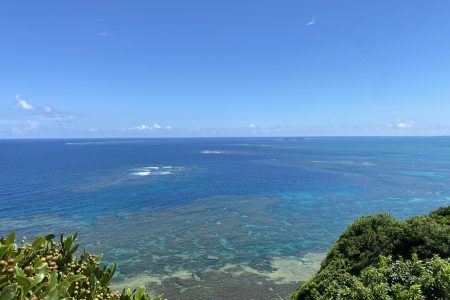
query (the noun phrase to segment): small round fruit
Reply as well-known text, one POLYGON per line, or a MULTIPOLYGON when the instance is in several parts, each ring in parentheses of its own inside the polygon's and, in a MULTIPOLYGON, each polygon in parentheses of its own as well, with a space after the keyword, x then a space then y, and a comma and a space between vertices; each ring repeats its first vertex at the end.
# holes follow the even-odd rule
POLYGON ((33 269, 31 266, 27 266, 24 268, 25 272, 30 273, 34 270, 33 269))

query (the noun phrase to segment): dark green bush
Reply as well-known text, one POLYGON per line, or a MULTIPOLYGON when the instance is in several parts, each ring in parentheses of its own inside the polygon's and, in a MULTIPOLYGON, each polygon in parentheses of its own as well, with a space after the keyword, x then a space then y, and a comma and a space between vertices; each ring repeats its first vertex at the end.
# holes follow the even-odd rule
POLYGON ((350 272, 357 274, 365 267, 372 264, 377 263, 380 255, 390 255, 398 246, 399 238, 404 228, 404 224, 387 214, 381 214, 375 216, 363 217, 357 220, 345 231, 332 248, 322 264, 322 268, 326 268, 330 262, 340 259, 347 262, 347 266, 350 272))
POLYGON ((21 299, 35 300, 40 299, 50 300, 63 299, 75 299, 98 300, 102 299, 123 300, 150 300, 151 298, 143 288, 135 290, 125 289, 121 292, 111 290, 109 283, 116 269, 115 263, 109 267, 100 265, 101 256, 95 256, 85 252, 78 258, 74 255, 80 245, 74 243, 76 235, 65 237, 61 235, 60 242, 55 242, 52 234, 36 238, 32 243, 22 242, 22 246, 18 247, 14 242, 14 232, 7 237, 0 238, 0 300, 21 299))
POLYGON ((439 300, 448 300, 450 295, 450 259, 443 259, 437 256, 426 260, 419 260, 416 255, 410 260, 392 260, 392 258, 381 256, 378 263, 363 270, 359 276, 355 276, 338 268, 326 268, 313 279, 304 284, 293 298, 316 300, 335 299, 358 300, 362 299, 371 300, 384 300, 391 299, 414 300, 430 299, 439 300))
POLYGON ((437 210, 430 213, 430 218, 434 219, 436 222, 448 225, 450 225, 450 206, 446 207, 445 207, 437 209, 437 210))
POLYGON ((397 220, 386 214, 360 218, 348 227, 332 248, 323 262, 319 271, 312 279, 302 284, 292 296, 292 299, 408 299, 450 299, 450 206, 446 208, 441 208, 423 217, 415 217, 403 222, 397 220))

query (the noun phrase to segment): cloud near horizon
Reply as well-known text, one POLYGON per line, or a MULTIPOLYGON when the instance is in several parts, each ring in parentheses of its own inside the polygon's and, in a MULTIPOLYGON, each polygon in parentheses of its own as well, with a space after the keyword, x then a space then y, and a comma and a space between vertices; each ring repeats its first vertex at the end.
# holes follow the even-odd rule
POLYGON ((28 120, 25 126, 23 127, 12 127, 14 128, 10 129, 10 133, 20 135, 26 134, 38 131, 41 127, 41 125, 39 122, 31 120, 28 120))
POLYGON ((413 121, 398 121, 393 124, 388 124, 387 128, 404 129, 412 129, 415 125, 416 123, 413 121))
POLYGON ((165 129, 169 130, 172 129, 172 126, 168 125, 164 127, 158 123, 154 121, 153 125, 149 125, 143 124, 139 125, 129 128, 126 130, 124 131, 147 131, 156 130, 165 129))
POLYGON ((415 122, 413 121, 411 122, 400 122, 396 124, 397 126, 397 128, 405 129, 414 127, 415 122))

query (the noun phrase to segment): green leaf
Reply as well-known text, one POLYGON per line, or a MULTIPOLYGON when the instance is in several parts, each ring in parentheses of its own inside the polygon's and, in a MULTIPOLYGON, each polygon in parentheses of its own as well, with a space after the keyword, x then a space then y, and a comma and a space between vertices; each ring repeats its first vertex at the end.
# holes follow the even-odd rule
POLYGON ((38 284, 45 278, 45 273, 46 275, 48 265, 45 263, 37 270, 39 271, 37 276, 34 279, 32 283, 32 286, 36 286, 38 284))
POLYGON ((15 237, 15 231, 11 232, 11 233, 5 241, 5 245, 12 245, 14 243, 15 237))
POLYGON ((6 252, 7 252, 8 247, 1 245, 0 248, 0 258, 4 257, 6 252))
POLYGON ((68 277, 68 278, 60 283, 58 287, 59 293, 63 296, 67 291, 72 283, 76 281, 80 281, 86 278, 84 275, 75 275, 68 277))
POLYGON ((64 241, 64 250, 68 252, 70 251, 70 248, 73 242, 73 236, 68 236, 64 241))
POLYGON ((30 290, 33 281, 29 278, 25 276, 17 274, 16 275, 16 279, 18 284, 23 287, 24 294, 25 294, 30 290))
POLYGON ((96 257, 95 261, 96 259, 96 262, 100 262, 103 257, 103 253, 101 253, 96 257))
POLYGON ((15 268, 14 266, 15 272, 18 276, 19 275, 25 276, 25 272, 19 267, 16 266, 15 268))
POLYGON ((46 238, 42 236, 37 238, 32 242, 32 246, 33 250, 39 250, 42 245, 46 240, 46 238))
POLYGON ((114 274, 116 270, 116 264, 114 263, 110 266, 112 267, 107 268, 105 265, 103 268, 104 269, 99 271, 100 275, 96 277, 98 277, 99 278, 102 285, 106 285, 109 284, 110 281, 114 274))
POLYGON ((52 289, 56 288, 57 286, 58 276, 56 271, 54 270, 50 273, 49 280, 49 288, 52 289))
POLYGON ((57 288, 56 287, 52 289, 51 289, 45 297, 44 299, 47 300, 59 300, 59 293, 57 288))
POLYGON ((51 240, 56 236, 53 234, 49 234, 45 236, 46 240, 50 241, 51 240))
POLYGON ((12 284, 7 286, 1 291, 0 296, 0 300, 13 300, 15 297, 16 290, 17 288, 17 284, 12 284))
POLYGON ((71 254, 75 253, 79 247, 79 244, 77 244, 68 252, 71 254))
POLYGON ((16 256, 15 259, 17 262, 18 262, 22 261, 24 257, 24 253, 22 252, 16 256))
POLYGON ((66 280, 71 283, 73 282, 82 280, 86 278, 86 276, 82 275, 71 275, 73 276, 69 276, 66 280))
POLYGON ((145 288, 142 287, 138 289, 135 297, 138 300, 140 300, 145 294, 145 288))

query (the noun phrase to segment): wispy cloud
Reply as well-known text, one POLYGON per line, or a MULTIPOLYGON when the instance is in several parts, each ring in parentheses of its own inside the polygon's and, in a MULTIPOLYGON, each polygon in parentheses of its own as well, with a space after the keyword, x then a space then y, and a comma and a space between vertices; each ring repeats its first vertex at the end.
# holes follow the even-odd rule
POLYGON ((316 19, 315 18, 311 18, 310 21, 305 24, 306 26, 310 26, 315 25, 316 21, 316 19))
POLYGON ((252 123, 250 123, 248 127, 252 129, 255 129, 257 127, 256 124, 252 123))
POLYGON ((19 107, 23 110, 31 112, 33 116, 38 117, 36 116, 44 117, 50 119, 54 121, 59 125, 69 122, 73 121, 76 117, 72 114, 68 114, 64 112, 49 105, 42 106, 38 106, 34 105, 29 101, 23 99, 21 95, 17 94, 15 98, 19 107))
POLYGON ((18 104, 21 109, 30 111, 35 109, 33 105, 29 102, 22 98, 20 94, 16 94, 15 97, 16 100, 18 104))
POLYGON ((25 128, 26 131, 35 131, 39 129, 41 125, 40 123, 35 121, 29 120, 28 119, 28 124, 25 128))
POLYGON ((111 35, 107 32, 100 32, 96 34, 99 36, 102 37, 108 37, 111 35))
POLYGON ((67 113, 64 112, 58 109, 56 109, 50 106, 44 106, 43 108, 39 110, 39 113, 45 117, 49 119, 53 120, 58 123, 58 124, 71 122, 75 120, 75 116, 73 114, 67 113))
POLYGON ((52 113, 54 111, 52 107, 50 106, 44 106, 43 108, 46 113, 52 113))
POLYGON ((144 131, 161 130, 163 129, 170 130, 173 128, 170 125, 164 126, 156 122, 151 125, 142 124, 140 125, 135 126, 126 130, 131 131, 144 131))
POLYGON ((31 132, 35 132, 39 130, 41 128, 41 124, 38 122, 30 120, 28 120, 25 126, 21 127, 14 127, 9 131, 13 134, 21 135, 26 134, 31 132))

